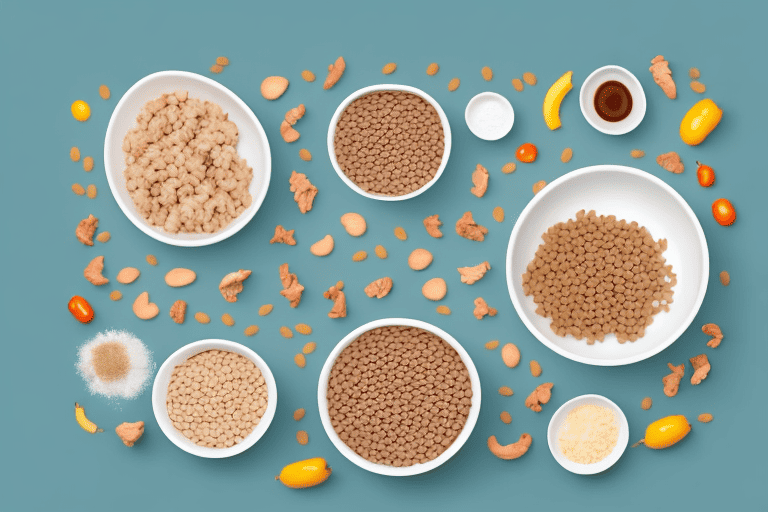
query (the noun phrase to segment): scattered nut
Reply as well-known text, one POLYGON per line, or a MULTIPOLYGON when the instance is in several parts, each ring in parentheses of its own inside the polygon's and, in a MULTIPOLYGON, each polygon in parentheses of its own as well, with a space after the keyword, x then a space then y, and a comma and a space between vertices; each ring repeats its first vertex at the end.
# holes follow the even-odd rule
POLYGON ((296 331, 303 335, 310 335, 312 332, 312 327, 305 323, 300 323, 295 325, 295 327, 296 331))
POLYGON ((672 74, 669 68, 669 64, 661 54, 652 59, 649 70, 652 74, 654 80, 662 89, 666 96, 670 99, 676 99, 676 85, 672 77, 672 74))
POLYGON ((73 162, 77 162, 79 161, 81 156, 79 148, 73 146, 70 150, 70 157, 73 162))
POLYGON ((245 336, 252 336, 258 333, 260 328, 256 325, 249 325, 244 331, 245 336))
POLYGON ((299 156, 301 160, 306 161, 310 161, 312 160, 312 156, 310 152, 306 149, 300 149, 299 152, 299 156))
POLYGON ((473 186, 470 190, 472 194, 479 198, 484 196, 487 190, 488 186, 489 174, 486 168, 480 164, 477 164, 476 168, 473 172, 472 177, 473 186))
POLYGON ((531 86, 535 86, 537 83, 537 79, 536 75, 530 72, 525 72, 523 75, 523 81, 527 84, 531 86))
POLYGON ((225 66, 229 65, 229 60, 227 57, 223 56, 218 56, 215 63, 221 66, 225 66))
POLYGON ((475 307, 473 313, 476 318, 480 320, 487 315, 492 317, 497 314, 497 309, 489 307, 485 301, 482 297, 479 297, 474 300, 475 307))
POLYGON ((539 377, 542 373, 542 369, 540 364, 535 360, 531 360, 529 364, 531 373, 533 377, 539 377))
POLYGON ((396 63, 391 62, 393 63, 387 63, 382 69, 382 73, 386 75, 392 74, 396 69, 397 67, 396 63))
POLYGON ((500 413, 500 418, 502 422, 506 424, 510 424, 512 420, 510 413, 506 411, 502 411, 501 415, 500 413))
POLYGON ((122 299, 122 293, 118 290, 113 290, 110 294, 110 299, 114 301, 117 301, 122 299))
POLYGON ((196 312, 194 316, 195 320, 202 324, 207 324, 210 322, 210 318, 206 313, 202 312, 196 312))
MULTIPOLYGON (((305 431, 301 430, 299 431, 298 431, 296 436, 298 443, 302 445, 306 445, 308 442, 308 433, 305 431)), ((305 367, 297 362, 301 368, 305 367)))
POLYGON ((84 195, 86 191, 85 190, 82 186, 82 185, 76 183, 71 186, 72 190, 76 195, 80 196, 84 195))
POLYGON ((456 230, 457 234, 469 240, 478 241, 484 241, 485 236, 488 232, 488 229, 480 225, 475 223, 471 211, 467 211, 456 223, 456 230))
POLYGON ((344 282, 340 280, 338 281, 337 281, 336 285, 335 285, 338 290, 343 290, 344 286, 344 282))
POLYGON ((310 251, 313 255, 322 257, 327 255, 331 253, 334 247, 334 240, 331 235, 327 235, 310 246, 310 251))
POLYGON ((645 156, 645 152, 642 150, 637 149, 633 149, 630 153, 630 156, 637 159, 645 156))
POLYGON ((280 129, 280 133, 286 143, 291 143, 299 139, 300 133, 293 128, 296 122, 304 116, 306 110, 304 105, 300 103, 300 105, 286 112, 284 119, 281 124, 280 129))
POLYGON ((532 192, 533 190, 534 195, 541 191, 546 185, 546 181, 542 180, 537 182, 532 186, 532 192))
POLYGON ((702 332, 713 337, 707 342, 707 346, 713 348, 717 348, 720 344, 723 338, 722 332, 720 328, 717 324, 709 323, 702 326, 702 332))
POLYGON ((151 265, 151 266, 155 266, 159 263, 158 262, 157 258, 153 255, 149 254, 151 255, 147 255, 146 258, 147 263, 151 265))
POLYGON ((381 245, 377 245, 375 248, 375 255, 381 259, 386 259, 388 255, 388 254, 385 248, 381 245))
POLYGON ((144 432, 144 422, 142 421, 130 423, 125 422, 117 426, 115 430, 117 435, 127 447, 132 447, 142 436, 144 432))
POLYGON ((261 316, 265 316, 269 314, 273 309, 273 305, 271 304, 265 304, 260 307, 258 313, 261 316))
POLYGON ((328 291, 324 292, 324 297, 334 301, 334 305, 328 315, 329 318, 341 318, 346 317, 346 301, 344 292, 333 286, 331 286, 328 291))
POLYGON ((76 237, 82 244, 89 246, 93 246, 93 236, 98 226, 98 219, 90 213, 87 218, 80 221, 77 226, 75 231, 76 237))
POLYGON ((452 92, 457 90, 459 88, 460 84, 460 79, 458 78, 454 78, 449 81, 448 86, 448 90, 452 92))
POLYGON ((100 243, 104 243, 108 242, 111 238, 111 235, 109 231, 103 231, 96 236, 96 240, 100 242, 100 243))
POLYGON ((506 386, 503 386, 499 388, 498 393, 502 396, 509 397, 507 396, 511 396, 515 393, 514 392, 510 387, 506 386))
POLYGON ((503 222, 505 217, 505 213, 504 209, 500 206, 496 206, 498 207, 495 207, 492 213, 493 219, 500 223, 502 223, 503 222))
POLYGON ((90 262, 84 270, 84 276, 88 281, 97 286, 100 286, 108 283, 109 281, 107 278, 103 277, 102 273, 104 266, 104 256, 98 256, 93 259, 90 262))
POLYGON ((132 307, 134 313, 139 319, 148 320, 156 317, 159 313, 159 308, 156 304, 149 302, 149 294, 145 291, 140 294, 135 300, 132 307))
POLYGON ((485 81, 491 81, 493 77, 493 72, 491 68, 487 66, 486 66, 481 69, 481 75, 485 81))
POLYGON ((699 69, 695 67, 693 67, 689 69, 689 77, 693 80, 700 78, 701 74, 699 69))
POLYGON ((498 349, 499 342, 498 340, 491 340, 485 344, 485 348, 489 350, 495 350, 497 347, 498 349))
POLYGON ((728 286, 730 283, 730 276, 728 272, 726 271, 722 271, 719 275, 720 281, 723 286, 728 286))
POLYGON ((292 330, 286 326, 281 326, 279 330, 280 333, 283 337, 288 339, 293 338, 294 335, 292 330))
POLYGON ((93 184, 89 184, 86 189, 86 194, 88 198, 93 199, 97 197, 97 189, 95 185, 93 184))
POLYGON ((307 342, 302 349, 302 353, 306 355, 313 353, 317 346, 316 342, 307 342))
POLYGON ((518 348, 515 344, 511 343, 507 343, 502 347, 501 352, 501 357, 504 363, 507 367, 512 368, 516 367, 519 363, 521 358, 520 352, 518 348))
POLYGON ((224 313, 221 318, 222 321, 225 325, 230 327, 235 325, 235 321, 233 317, 229 314, 228 313, 224 313))
POLYGON ((441 278, 434 278, 427 281, 422 288, 422 294, 428 299, 434 301, 438 301, 443 299, 447 292, 447 283, 441 278))
POLYGON ((553 387, 553 383, 545 383, 536 387, 534 391, 525 399, 525 406, 536 412, 540 412, 542 409, 540 404, 544 404, 548 403, 551 397, 551 390, 553 387))
POLYGON ((85 172, 91 172, 94 166, 94 161, 93 157, 89 156, 88 156, 83 159, 83 168, 85 172))
POLYGON ((375 297, 380 299, 388 295, 391 290, 393 283, 392 279, 389 277, 385 277, 376 280, 372 282, 367 286, 365 287, 364 291, 367 296, 371 298, 375 297))
POLYGON ((399 226, 394 229, 394 234, 399 240, 404 241, 407 239, 407 235, 405 231, 405 229, 399 226))
POLYGON ((185 320, 185 316, 186 312, 187 304, 184 300, 178 300, 173 303, 170 310, 169 314, 175 323, 179 324, 183 324, 185 320))
POLYGON ((675 396, 679 389, 680 382, 684 376, 685 365, 683 364, 675 366, 668 362, 668 366, 672 373, 662 378, 664 387, 663 391, 666 396, 671 397, 675 396))
POLYGON ((298 281, 296 274, 289 272, 289 267, 286 262, 279 267, 279 274, 283 289, 280 293, 283 296, 290 302, 290 307, 295 308, 299 305, 304 288, 298 281))
POLYGON ((411 269, 418 271, 426 269, 433 261, 433 257, 432 253, 425 249, 421 248, 418 248, 411 252, 408 258, 408 264, 411 269))
POLYGON ((446 315, 450 315, 451 311, 449 307, 444 305, 439 305, 441 306, 437 306, 436 311, 439 314, 446 315))
POLYGON ((262 81, 260 89, 263 97, 268 100, 275 100, 284 94, 288 87, 289 83, 288 79, 280 76, 271 76, 266 78, 262 81))
POLYGON ((713 419, 713 415, 709 413, 703 413, 698 416, 698 421, 704 423, 708 423, 712 421, 713 419))
POLYGON ((301 74, 302 77, 305 81, 310 82, 314 82, 316 78, 315 74, 312 72, 308 70, 303 70, 301 74))
POLYGON ((430 64, 429 64, 426 70, 426 74, 430 76, 434 76, 439 71, 439 67, 437 63, 432 63, 430 64))
POLYGON ((340 56, 333 64, 328 66, 328 74, 323 85, 323 89, 327 90, 331 88, 336 84, 343 74, 345 70, 346 65, 344 59, 340 56))
POLYGON ((222 295, 227 302, 233 303, 237 301, 237 295, 243 291, 243 282, 251 275, 251 271, 241 269, 237 271, 227 274, 221 281, 219 285, 219 289, 222 295))
POLYGON ((186 286, 192 283, 196 280, 196 273, 190 269, 180 268, 174 268, 165 275, 165 281, 168 286, 175 287, 181 287, 186 286))
POLYGON ((516 169, 516 163, 512 162, 508 162, 502 167, 501 171, 505 174, 509 174, 513 173, 516 169))
POLYGON ((702 380, 706 379, 711 368, 710 363, 706 354, 701 354, 689 359, 695 372, 691 378, 691 384, 696 385, 700 384, 702 380))
POLYGON ((290 191, 294 193, 294 200, 297 204, 301 213, 303 214, 311 210, 313 206, 313 202, 318 192, 318 190, 307 178, 305 174, 293 171, 289 180, 290 186, 290 191))
POLYGON ((684 170, 684 165, 677 153, 675 151, 659 155, 656 159, 657 164, 664 168, 666 170, 673 173, 678 174, 682 173, 684 170))
POLYGON ((296 242, 293 236, 295 230, 285 230, 282 225, 276 225, 275 232, 273 237, 270 241, 270 244, 281 243, 292 246, 296 246, 296 242))
POLYGON ((706 86, 702 83, 698 81, 692 81, 690 84, 691 89, 695 92, 699 94, 706 92, 706 86))
POLYGON ((135 281, 140 275, 140 270, 136 268, 132 267, 127 267, 122 269, 121 269, 116 278, 117 281, 122 284, 129 284, 135 281))
POLYGON ((644 410, 649 410, 652 406, 652 399, 649 397, 644 397, 641 403, 641 408, 644 410))
POLYGON ((488 261, 485 261, 478 265, 469 267, 461 267, 457 268, 460 275, 461 282, 471 285, 483 278, 486 273, 491 267, 488 261))
POLYGON ((347 213, 342 216, 340 220, 347 233, 355 237, 362 236, 366 232, 367 226, 365 219, 360 215, 356 213, 347 213))
POLYGON ((561 155, 561 160, 563 163, 567 163, 572 159, 573 153, 573 149, 568 147, 564 149, 561 155))
POLYGON ((105 85, 100 85, 99 90, 99 94, 102 99, 107 100, 110 98, 111 94, 109 87, 105 85))
POLYGON ((304 355, 305 354, 299 353, 294 356, 294 361, 296 365, 300 368, 304 368, 306 365, 306 359, 304 355))
POLYGON ((523 91, 524 87, 523 81, 518 78, 511 79, 511 83, 514 89, 519 92, 523 91))
POLYGON ((293 412, 293 418, 295 421, 299 421, 304 418, 305 414, 305 410, 304 408, 300 408, 293 412))
POLYGON ((439 228, 443 223, 439 219, 439 215, 433 215, 424 219, 423 223, 428 234, 434 238, 441 238, 443 235, 439 228))

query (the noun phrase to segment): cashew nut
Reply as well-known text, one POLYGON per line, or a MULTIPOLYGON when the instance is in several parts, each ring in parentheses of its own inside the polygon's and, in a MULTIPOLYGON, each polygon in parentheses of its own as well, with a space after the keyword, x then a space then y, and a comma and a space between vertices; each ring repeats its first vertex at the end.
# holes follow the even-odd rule
POLYGON ((532 437, 527 433, 523 433, 518 441, 514 443, 506 445, 500 445, 495 436, 490 436, 488 440, 489 451, 499 458, 505 460, 510 460, 519 458, 527 452, 532 442, 532 437))

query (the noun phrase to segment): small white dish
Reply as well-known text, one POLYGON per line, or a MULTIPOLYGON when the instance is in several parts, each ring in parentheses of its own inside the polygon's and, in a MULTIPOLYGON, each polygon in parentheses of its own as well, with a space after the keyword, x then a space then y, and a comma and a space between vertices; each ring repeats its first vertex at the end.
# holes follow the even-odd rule
POLYGON ((643 119, 646 111, 646 99, 643 88, 639 81, 631 72, 620 66, 611 65, 598 68, 586 78, 580 90, 580 105, 582 113, 589 124, 599 131, 611 135, 620 135, 628 133, 637 127, 643 119), (632 97, 632 109, 628 117, 618 122, 610 122, 603 119, 597 114, 594 105, 594 99, 597 89, 607 81, 618 81, 627 87, 632 97))
POLYGON ((264 435, 275 415, 277 400, 277 393, 275 381, 272 372, 262 358, 250 349, 240 344, 230 341, 218 339, 207 339, 191 343, 179 349, 166 359, 158 371, 154 381, 152 393, 152 403, 154 415, 161 429, 168 439, 184 451, 197 456, 207 458, 224 458, 233 456, 243 452, 252 446, 264 435), (228 448, 212 448, 196 445, 175 428, 168 415, 166 402, 169 382, 174 368, 192 356, 208 350, 222 350, 236 353, 248 358, 259 368, 266 382, 268 395, 267 408, 259 423, 254 429, 243 441, 228 448))
POLYGON ((217 82, 201 75, 180 71, 163 71, 146 76, 133 85, 121 98, 111 116, 107 130, 104 146, 104 161, 107 179, 113 196, 121 209, 132 223, 150 237, 170 245, 192 247, 209 245, 230 237, 242 229, 254 216, 265 198, 269 185, 271 173, 271 154, 268 140, 261 124, 247 105, 231 91, 217 82), (122 143, 127 132, 136 125, 136 119, 145 103, 177 90, 187 90, 190 97, 217 103, 237 126, 239 138, 236 151, 254 171, 249 189, 252 199, 251 205, 227 226, 215 233, 169 233, 156 226, 152 226, 138 213, 125 184, 124 171, 126 167, 122 143))
POLYGON ((422 90, 409 86, 393 84, 382 84, 362 88, 356 91, 343 100, 336 110, 330 121, 327 138, 327 145, 331 163, 337 174, 347 186, 362 196, 383 201, 401 201, 418 196, 434 185, 442 174, 447 164, 451 149, 451 133, 448 119, 438 102, 422 90), (417 190, 400 196, 392 196, 370 193, 363 190, 347 177, 339 165, 335 155, 334 141, 336 126, 341 115, 348 105, 358 98, 377 91, 402 91, 411 93, 421 97, 435 108, 441 121, 444 135, 444 151, 441 163, 433 179, 417 190))
POLYGON ((510 102, 502 95, 492 92, 484 92, 475 96, 469 101, 465 110, 465 120, 471 132, 480 139, 491 141, 498 140, 508 134, 514 123, 514 110, 510 102))
POLYGON ((359 327, 351 332, 340 341, 329 355, 321 371, 318 387, 318 402, 321 421, 327 435, 338 450, 350 461, 360 467, 374 473, 390 476, 411 476, 427 472, 440 466, 457 453, 469 437, 477 421, 481 403, 481 390, 478 372, 469 355, 458 341, 442 329, 422 321, 402 318, 387 318, 370 322, 359 327), (327 390, 330 373, 334 363, 340 352, 365 332, 378 327, 402 325, 420 328, 433 333, 441 338, 456 350, 469 373, 472 391, 472 404, 465 424, 460 434, 448 448, 438 457, 426 463, 421 463, 406 467, 395 467, 371 462, 356 453, 340 439, 333 426, 328 411, 327 390))
POLYGON ((707 242, 697 217, 682 197, 661 179, 641 170, 617 165, 598 165, 573 171, 545 186, 528 204, 521 213, 511 233, 506 262, 508 291, 517 313, 530 332, 546 346, 566 358, 591 365, 612 366, 629 364, 649 358, 671 345, 690 325, 702 304, 708 284, 709 260, 707 242), (645 335, 634 342, 618 343, 613 334, 607 335, 604 341, 588 345, 585 339, 577 340, 571 335, 560 337, 550 329, 551 320, 537 314, 533 297, 524 295, 521 277, 542 241, 541 236, 551 225, 572 219, 580 209, 595 210, 597 215, 616 215, 618 219, 635 221, 649 230, 654 239, 667 238, 668 248, 663 255, 677 276, 670 312, 660 312, 653 317, 653 323, 645 329, 645 335))
POLYGON ((612 401, 600 395, 588 394, 573 398, 561 406, 553 415, 548 425, 548 444, 551 452, 556 461, 564 468, 572 473, 586 475, 596 474, 606 470, 615 464, 623 454, 628 444, 629 436, 629 429, 626 417, 621 409, 612 401), (559 431, 569 412, 580 406, 590 404, 611 409, 614 413, 619 426, 619 435, 617 443, 611 453, 601 460, 592 464, 583 464, 574 462, 565 457, 560 450, 558 437, 559 431))

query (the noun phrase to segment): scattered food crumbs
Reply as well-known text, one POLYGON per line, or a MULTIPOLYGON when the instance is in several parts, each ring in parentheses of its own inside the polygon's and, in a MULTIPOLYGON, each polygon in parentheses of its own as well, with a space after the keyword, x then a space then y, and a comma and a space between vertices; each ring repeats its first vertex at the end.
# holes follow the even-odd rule
POLYGON ((388 295, 391 290, 393 285, 393 280, 389 277, 384 277, 379 279, 375 280, 369 284, 364 288, 364 292, 368 297, 373 298, 381 299, 388 295))
POLYGON ((553 387, 553 383, 543 383, 535 388, 533 392, 525 399, 525 406, 536 412, 540 412, 542 409, 540 404, 547 404, 551 398, 551 390, 553 387))
POLYGON ((539 377, 542 373, 542 369, 540 364, 535 360, 531 360, 529 364, 530 366, 530 370, 533 377, 539 377))
POLYGON ((506 174, 510 174, 514 172, 516 169, 516 163, 512 162, 510 162, 505 164, 502 168, 502 173, 506 174))
POLYGON ((308 444, 308 435, 307 431, 299 430, 296 435, 297 440, 299 444, 304 445, 308 444))
POLYGON ((504 221, 505 215, 504 209, 500 206, 496 206, 498 207, 495 207, 492 213, 494 220, 500 223, 504 221))
POLYGON ((218 56, 215 63, 221 66, 226 66, 229 64, 229 60, 227 57, 223 56, 218 56))
POLYGON ((78 147, 72 147, 70 150, 70 157, 73 162, 77 162, 80 160, 81 154, 80 156, 80 151, 78 147))
POLYGON ((283 289, 279 293, 288 300, 291 308, 296 308, 300 303, 304 288, 299 282, 296 274, 289 271, 289 265, 285 263, 279 266, 279 275, 283 289))
POLYGON ((381 259, 386 259, 388 254, 385 248, 381 245, 377 245, 375 248, 375 255, 381 259))
POLYGON ((317 346, 316 342, 307 342, 302 349, 302 353, 306 355, 313 353, 317 346))
POLYGON ((83 159, 83 167, 84 171, 89 172, 93 169, 94 165, 94 161, 93 157, 89 156, 88 156, 83 159))
POLYGON ((463 215, 456 223, 455 228, 457 234, 469 240, 481 242, 484 241, 485 236, 488 232, 488 229, 483 226, 478 224, 474 221, 473 216, 471 211, 467 211, 463 215))
POLYGON ((730 276, 728 272, 726 271, 721 271, 719 275, 720 281, 723 286, 728 286, 730 283, 730 276))
POLYGON ((657 164, 666 170, 675 174, 681 174, 684 170, 684 165, 680 157, 675 151, 659 155, 656 159, 657 164))
POLYGON ((280 329, 280 334, 285 338, 292 338, 294 335, 292 330, 286 326, 281 326, 280 329))
POLYGON ((537 83, 537 79, 536 75, 530 72, 525 72, 523 75, 523 81, 527 84, 531 86, 535 86, 537 83))
POLYGON ((310 161, 312 160, 312 156, 309 150, 302 148, 299 152, 299 157, 304 161, 310 161))
POLYGON ((206 324, 210 323, 210 318, 206 313, 202 312, 196 312, 194 316, 195 320, 202 324, 206 324))
POLYGON ((386 75, 392 74, 396 69, 397 68, 397 64, 392 62, 391 63, 387 63, 382 69, 382 73, 386 75))
POLYGON ((269 314, 273 309, 273 305, 271 304, 265 304, 260 307, 258 313, 261 316, 265 316, 269 314))
POLYGON ((227 313, 224 313, 221 318, 222 322, 227 326, 231 326, 230 327, 235 325, 235 321, 231 315, 227 313))
POLYGON ((95 185, 93 184, 89 184, 86 189, 86 193, 88 198, 92 199, 96 198, 97 194, 97 189, 95 185))
POLYGON ((328 74, 325 80, 323 85, 323 89, 327 90, 333 87, 339 80, 342 76, 345 70, 346 66, 344 58, 340 55, 334 63, 328 66, 328 74))
POLYGON ((454 78, 449 81, 448 88, 448 90, 452 92, 455 91, 459 88, 460 84, 460 79, 458 78, 454 78))
POLYGON ((439 70, 439 66, 438 64, 433 62, 434 63, 429 64, 426 70, 426 74, 430 76, 432 76, 436 75, 439 70))
POLYGON ((669 374, 663 377, 662 380, 664 386, 663 391, 667 397, 673 397, 678 393, 680 382, 684 376, 685 369, 685 365, 674 366, 672 363, 668 363, 668 367, 672 373, 669 374))
POLYGON ((699 94, 706 92, 706 86, 702 83, 698 81, 692 81, 690 84, 691 89, 695 92, 699 94))
POLYGON ((474 300, 475 307, 473 313, 476 319, 480 320, 487 315, 492 317, 497 314, 497 309, 489 307, 485 300, 481 297, 479 297, 474 300))
POLYGON ((281 225, 276 225, 275 232, 273 238, 270 240, 270 244, 281 243, 292 246, 296 246, 296 242, 293 236, 295 231, 296 230, 287 230, 281 225))
POLYGON ((307 70, 303 70, 301 74, 302 77, 305 81, 310 82, 314 82, 316 78, 315 74, 311 71, 307 70))
POLYGON ((71 186, 72 190, 75 194, 80 196, 84 195, 86 191, 85 190, 80 184, 76 183, 71 186))
POLYGON ((493 72, 491 68, 487 66, 486 66, 481 69, 481 74, 484 80, 487 81, 491 81, 493 77, 493 72))
POLYGON ((645 156, 645 152, 642 150, 637 149, 633 149, 630 153, 630 157, 638 159, 641 158, 645 156))
POLYGON ((652 402, 653 404, 651 397, 644 397, 641 403, 641 408, 644 410, 649 410, 652 406, 652 402))
POLYGON ((405 229, 399 226, 394 229, 394 234, 399 240, 404 241, 407 239, 407 235, 405 231, 405 229))
POLYGON ((702 326, 702 332, 713 337, 707 342, 707 346, 713 348, 717 348, 723 340, 723 334, 720 327, 716 324, 712 323, 709 323, 702 326))
POLYGON ((561 155, 561 160, 564 164, 565 163, 569 162, 572 158, 573 154, 573 149, 569 147, 564 149, 561 155))
POLYGON ((187 304, 184 300, 176 300, 170 308, 169 315, 175 323, 180 324, 184 323, 185 319, 187 304))
POLYGON ((297 204, 299 209, 302 214, 306 213, 312 209, 314 199, 318 193, 318 189, 309 181, 305 174, 294 171, 289 179, 290 191, 294 193, 294 200, 297 204))
POLYGON ((210 71, 213 73, 218 74, 222 72, 223 70, 223 66, 216 64, 215 64, 210 67, 210 71))
POLYGON ((343 290, 344 286, 344 282, 340 280, 336 283, 335 287, 336 285, 337 290, 343 290))
POLYGON ((149 254, 151 255, 147 255, 146 258, 147 263, 153 266, 155 266, 159 263, 158 262, 157 258, 153 255, 149 254))
POLYGON ((487 190, 489 175, 487 169, 480 164, 477 164, 476 168, 473 172, 472 177, 473 187, 469 190, 472 194, 479 198, 483 197, 487 190))
POLYGON ((99 94, 102 99, 107 100, 111 97, 111 92, 108 86, 102 84, 99 88, 99 94))
POLYGON ((110 299, 114 301, 118 301, 121 300, 122 296, 122 294, 119 290, 115 290, 110 293, 110 299))
POLYGON ((713 415, 709 413, 703 413, 698 416, 698 421, 702 423, 708 423, 712 421, 713 419, 713 415))
POLYGON ((516 91, 520 92, 524 90, 524 85, 522 81, 518 78, 514 78, 511 82, 513 87, 516 91))
POLYGON ((90 261, 83 273, 86 280, 87 280, 96 286, 106 285, 110 281, 102 275, 102 273, 104 266, 104 256, 97 256, 90 261))
POLYGON ((672 77, 672 73, 669 68, 669 64, 662 55, 658 55, 651 60, 652 66, 648 69, 652 74, 654 80, 662 89, 666 96, 670 99, 676 99, 676 85, 672 77))
POLYGON ((512 418, 509 412, 505 411, 501 412, 500 417, 501 421, 506 424, 510 424, 512 420, 512 418))
POLYGON ((515 393, 514 392, 510 387, 506 386, 503 386, 499 388, 498 393, 502 396, 511 396, 515 393))
POLYGON ((304 368, 306 365, 306 359, 304 355, 305 354, 299 353, 294 356, 294 361, 296 365, 300 368, 304 368))
POLYGON ((245 336, 252 336, 258 333, 259 329, 260 328, 256 325, 249 325, 244 331, 245 336))
POLYGON ((144 291, 136 298, 132 306, 132 310, 137 317, 142 320, 149 320, 155 317, 159 314, 159 307, 154 303, 150 302, 148 292, 144 291))
POLYGON ((441 305, 436 308, 436 312, 439 314, 446 315, 450 315, 451 311, 449 307, 444 305, 441 305))
POLYGON ((489 350, 495 350, 499 345, 499 341, 497 340, 491 340, 485 344, 485 348, 489 350))
POLYGON ((433 215, 427 217, 422 221, 428 234, 434 238, 441 238, 443 235, 439 228, 443 223, 439 219, 439 215, 433 215))
POLYGON ((695 67, 691 67, 689 71, 689 77, 693 80, 700 78, 701 74, 699 69, 695 67))
POLYGON ((351 259, 355 262, 359 262, 364 260, 367 259, 367 252, 365 251, 359 251, 355 253, 354 253, 351 259))
POLYGON ((477 265, 469 267, 458 267, 457 270, 459 273, 461 282, 467 284, 471 285, 483 278, 487 271, 492 268, 487 260, 477 265))
POLYGON ((534 195, 541 191, 546 185, 546 181, 542 180, 535 183, 534 184, 532 188, 534 195))
POLYGON ((101 232, 96 236, 96 240, 102 243, 106 243, 107 242, 111 239, 111 233, 107 231, 103 231, 105 232, 101 232))
POLYGON ((312 329, 308 324, 302 323, 300 323, 295 325, 295 330, 300 334, 305 335, 309 335, 312 333, 312 329))
POLYGON ((129 284, 135 281, 139 277, 141 273, 139 269, 132 267, 125 267, 118 272, 116 279, 119 283, 124 284, 129 284))
POLYGON ((293 418, 295 421, 299 421, 304 418, 305 414, 305 410, 304 408, 300 408, 296 410, 295 410, 293 414, 293 418))
POLYGON ((93 246, 93 236, 98 225, 98 218, 89 213, 89 216, 78 223, 75 233, 78 241, 87 246, 93 246))
MULTIPOLYGON (((285 142, 290 143, 294 142, 300 138, 300 134, 297 130, 293 128, 297 121, 301 119, 305 115, 306 109, 303 103, 287 111, 280 126, 280 133, 285 142)), ((291 179, 291 183, 293 186, 293 182, 291 179)))

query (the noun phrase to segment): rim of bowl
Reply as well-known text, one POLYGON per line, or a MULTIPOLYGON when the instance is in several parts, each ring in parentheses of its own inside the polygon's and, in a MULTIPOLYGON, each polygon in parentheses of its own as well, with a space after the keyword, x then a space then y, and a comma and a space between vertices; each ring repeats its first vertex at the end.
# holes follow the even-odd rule
MULTIPOLYGON (((580 108, 583 116, 592 127, 603 133, 611 135, 622 135, 630 132, 636 128, 643 120, 647 109, 647 100, 642 85, 635 75, 628 70, 618 65, 607 65, 594 70, 584 81, 580 89, 579 98, 580 108), (596 75, 600 72, 610 70, 625 75, 642 94, 642 113, 634 124, 628 124, 623 127, 619 127, 619 123, 613 124, 616 129, 610 130, 603 125, 595 123, 586 112, 590 108, 590 104, 585 97, 587 85, 591 83, 596 75)), ((633 107, 637 102, 633 100, 633 107)))
POLYGON ((506 271, 508 291, 516 312, 527 328, 541 343, 562 356, 581 363, 598 366, 618 366, 630 364, 650 358, 672 345, 685 331, 689 327, 700 308, 707 290, 709 271, 709 256, 707 242, 702 228, 695 214, 686 201, 672 187, 656 176, 636 168, 611 164, 602 164, 582 168, 572 171, 558 178, 545 187, 528 203, 519 216, 511 233, 506 256, 506 271), (555 188, 561 184, 587 174, 605 171, 624 172, 648 180, 664 189, 683 209, 693 222, 703 254, 702 285, 691 312, 666 342, 646 353, 615 360, 607 360, 581 356, 564 350, 547 339, 522 313, 522 306, 513 290, 515 285, 511 269, 513 247, 522 225, 535 205, 548 195, 555 188))
POLYGON ((504 95, 490 91, 486 91, 478 94, 471 98, 465 109, 465 122, 470 130, 474 135, 482 140, 491 141, 499 140, 507 135, 511 130, 514 125, 515 116, 514 109, 510 101, 504 95), (501 100, 508 105, 511 111, 511 121, 508 129, 502 134, 494 138, 487 138, 480 135, 473 130, 469 120, 469 112, 474 103, 485 97, 489 97, 501 100))
POLYGON ((548 425, 547 438, 550 451, 557 462, 565 469, 575 474, 590 475, 602 472, 613 466, 621 457, 627 448, 629 439, 629 427, 627 419, 622 409, 616 404, 605 396, 594 394, 586 394, 573 398, 562 405, 552 416, 548 425), (578 402, 586 402, 590 400, 604 403, 615 412, 618 411, 620 428, 619 439, 623 438, 621 430, 626 431, 627 435, 622 447, 619 441, 610 454, 603 459, 592 464, 586 464, 576 463, 568 459, 557 449, 555 439, 555 420, 564 410, 568 412, 578 406, 578 402))
POLYGON ((271 178, 271 152, 266 134, 260 122, 251 109, 232 91, 214 80, 198 74, 184 71, 170 70, 152 73, 139 80, 125 92, 113 110, 106 132, 104 146, 104 164, 108 183, 113 196, 121 210, 134 225, 147 235, 161 242, 171 245, 185 247, 197 247, 210 245, 226 239, 236 234, 251 221, 265 199, 271 178), (117 191, 118 184, 113 181, 111 161, 112 152, 123 148, 113 148, 109 143, 115 128, 118 113, 131 96, 146 83, 154 79, 162 77, 175 77, 184 78, 204 83, 217 89, 234 101, 255 124, 259 138, 263 140, 265 157, 267 164, 265 170, 264 185, 257 195, 253 197, 251 206, 240 215, 246 220, 238 227, 227 232, 228 226, 206 238, 191 240, 183 240, 174 238, 162 232, 154 230, 138 217, 122 199, 117 191))
POLYGON ((318 403, 321 421, 326 434, 337 449, 350 461, 360 467, 371 472, 388 476, 411 476, 427 472, 442 465, 458 452, 470 436, 476 424, 479 414, 481 402, 481 388, 478 372, 470 356, 458 341, 442 329, 423 321, 404 318, 385 318, 366 323, 350 332, 335 346, 325 362, 320 375, 318 387, 318 403), (330 373, 334 362, 342 351, 363 333, 380 327, 402 325, 424 329, 440 337, 455 349, 460 356, 469 373, 473 396, 469 414, 462 430, 454 441, 440 456, 425 463, 419 463, 406 467, 395 467, 371 462, 356 453, 339 438, 332 425, 328 411, 326 395, 330 373))
POLYGON ((158 424, 166 437, 174 444, 186 452, 196 456, 207 458, 226 458, 242 453, 254 445, 266 432, 274 418, 277 402, 277 391, 274 377, 269 367, 261 357, 248 347, 232 341, 220 339, 202 339, 188 344, 178 349, 166 359, 159 369, 154 380, 152 392, 152 404, 154 415, 158 424), (172 371, 175 366, 195 355, 208 350, 222 350, 234 352, 247 357, 258 367, 265 379, 268 393, 268 402, 266 411, 253 431, 239 443, 227 448, 211 448, 199 446, 185 438, 182 440, 171 434, 179 434, 170 422, 165 404, 167 397, 167 384, 163 390, 159 383, 161 377, 172 371), (184 356, 177 364, 170 363, 178 356, 184 356))
POLYGON ((337 174, 347 186, 362 196, 383 201, 402 201, 418 196, 435 184, 442 174, 447 164, 451 149, 451 132, 448 118, 437 101, 425 92, 412 86, 393 84, 379 84, 362 88, 349 95, 340 103, 331 119, 327 137, 327 143, 330 160, 333 167, 337 174), (419 189, 400 196, 389 196, 369 193, 363 190, 348 178, 339 165, 336 158, 334 147, 335 128, 342 113, 351 102, 363 96, 374 92, 388 90, 394 90, 407 92, 418 95, 431 104, 437 112, 442 124, 444 136, 444 153, 439 167, 434 177, 419 189))

